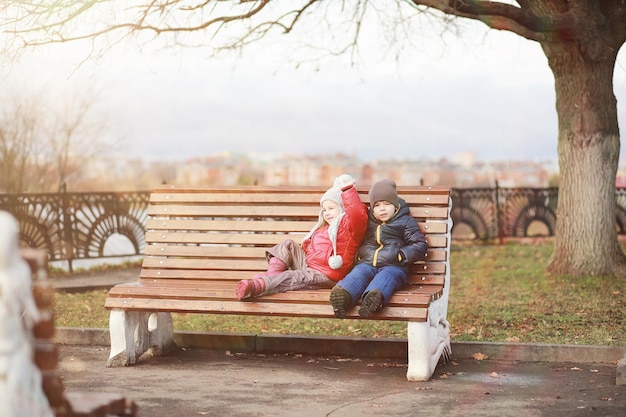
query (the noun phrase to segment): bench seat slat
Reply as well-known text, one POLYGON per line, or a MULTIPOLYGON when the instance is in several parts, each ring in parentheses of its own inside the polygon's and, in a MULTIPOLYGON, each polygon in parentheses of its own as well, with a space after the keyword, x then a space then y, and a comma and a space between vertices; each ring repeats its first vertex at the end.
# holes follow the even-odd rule
MULTIPOLYGON (((225 280, 208 278, 208 277, 203 278, 191 279, 183 277, 169 278, 160 277, 159 279, 143 278, 132 283, 121 284, 121 288, 133 285, 150 286, 177 287, 194 288, 200 286, 207 286, 219 288, 226 287, 234 290, 235 280, 225 280)), ((429 276, 422 280, 421 277, 411 276, 409 282, 400 291, 412 292, 419 288, 424 287, 428 288, 435 286, 442 287, 445 280, 443 276, 429 276)), ((324 289, 316 289, 315 291, 324 291, 324 289)))
MULTIPOLYGON (((152 285, 120 285, 111 290, 109 297, 158 298, 185 300, 189 299, 208 300, 214 299, 234 301, 234 285, 219 284, 210 286, 205 285, 187 286, 171 286, 160 284, 152 285)), ((330 290, 319 289, 307 291, 294 291, 276 294, 256 299, 264 302, 315 303, 328 306, 330 290)), ((436 296, 441 290, 442 286, 430 286, 430 288, 424 288, 400 291, 393 294, 389 302, 389 306, 416 306, 427 307, 433 295, 436 296)))
MULTIPOLYGON (((334 314, 329 304, 268 303, 259 301, 244 302, 219 300, 193 300, 126 298, 108 297, 105 302, 105 307, 109 309, 129 309, 141 311, 161 311, 181 313, 233 314, 297 317, 334 318, 334 314)), ((404 321, 425 321, 427 317, 427 309, 416 307, 386 307, 372 315, 369 319, 404 321)), ((348 313, 348 318, 360 318, 355 308, 348 313)))
MULTIPOLYGON (((140 272, 140 278, 147 281, 154 280, 178 280, 183 282, 187 280, 201 280, 218 281, 222 280, 227 281, 238 281, 242 279, 248 279, 255 273, 261 271, 230 271, 222 270, 216 271, 198 270, 176 269, 167 270, 159 268, 155 269, 143 268, 140 272)), ((423 285, 424 284, 432 283, 436 285, 443 285, 444 275, 422 274, 420 275, 410 275, 408 279, 410 283, 423 285)))
MULTIPOLYGON (((178 258, 146 257, 143 261, 142 268, 180 269, 224 270, 259 271, 267 269, 267 262, 264 258, 246 259, 238 259, 237 262, 229 262, 224 259, 208 258, 204 259, 196 258, 178 258)), ((410 271, 415 274, 428 273, 440 274, 445 273, 445 264, 428 262, 412 265, 410 271)))

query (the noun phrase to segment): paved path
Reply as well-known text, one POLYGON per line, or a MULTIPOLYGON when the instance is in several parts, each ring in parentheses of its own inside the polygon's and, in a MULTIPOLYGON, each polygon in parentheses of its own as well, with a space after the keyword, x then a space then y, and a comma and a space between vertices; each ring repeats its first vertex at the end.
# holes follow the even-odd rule
POLYGON ((102 347, 62 345, 60 368, 67 390, 117 392, 137 402, 142 417, 231 416, 347 417, 360 416, 421 416, 470 417, 475 416, 514 417, 535 416, 558 417, 622 417, 626 415, 626 386, 615 386, 615 366, 563 363, 459 360, 438 369, 430 382, 408 382, 405 377, 406 365, 400 361, 336 358, 325 356, 234 354, 222 351, 195 349, 181 350, 171 356, 147 358, 135 367, 105 368, 108 350, 102 347))
POLYGON ((100 288, 110 288, 119 283, 132 282, 138 279, 141 269, 139 268, 124 269, 108 271, 96 271, 75 273, 75 274, 62 275, 50 277, 50 280, 57 289, 65 291, 82 291, 100 288))

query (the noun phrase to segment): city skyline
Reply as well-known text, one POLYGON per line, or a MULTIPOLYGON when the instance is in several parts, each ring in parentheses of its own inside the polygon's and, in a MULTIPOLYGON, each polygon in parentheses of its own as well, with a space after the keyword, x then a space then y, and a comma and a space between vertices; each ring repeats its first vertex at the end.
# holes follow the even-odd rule
MULTIPOLYGON (((281 48, 270 43, 250 46, 240 57, 210 57, 198 50, 173 51, 157 45, 140 51, 135 44, 123 43, 113 48, 100 58, 85 60, 87 46, 76 43, 47 46, 26 54, 22 62, 6 70, 5 84, 19 86, 19 91, 41 91, 63 95, 69 91, 87 86, 101 92, 103 114, 115 127, 115 133, 126 143, 117 154, 156 160, 180 160, 221 151, 279 152, 314 154, 344 153, 362 158, 449 158, 456 152, 472 152, 487 161, 508 159, 553 160, 557 158, 557 120, 553 77, 539 45, 506 32, 489 31, 476 22, 464 22, 464 37, 425 35, 418 47, 406 50, 397 60, 364 51, 363 63, 355 70, 345 58, 296 69, 296 63, 288 59, 281 48), (38 70, 43 66, 47 69, 45 75, 38 70)), ((622 52, 616 66, 615 87, 619 121, 626 124, 626 71, 622 52)))

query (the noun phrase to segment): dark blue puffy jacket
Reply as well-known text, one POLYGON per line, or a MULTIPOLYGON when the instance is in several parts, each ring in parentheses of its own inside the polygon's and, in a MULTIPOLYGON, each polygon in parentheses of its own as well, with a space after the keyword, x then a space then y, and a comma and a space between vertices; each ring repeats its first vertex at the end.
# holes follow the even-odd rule
POLYGON ((378 268, 389 265, 396 265, 408 270, 409 265, 424 258, 428 247, 427 242, 416 221, 410 214, 409 208, 404 200, 400 198, 400 205, 394 216, 388 222, 383 223, 375 218, 371 207, 368 214, 368 225, 366 233, 357 253, 358 262, 372 265, 378 268))

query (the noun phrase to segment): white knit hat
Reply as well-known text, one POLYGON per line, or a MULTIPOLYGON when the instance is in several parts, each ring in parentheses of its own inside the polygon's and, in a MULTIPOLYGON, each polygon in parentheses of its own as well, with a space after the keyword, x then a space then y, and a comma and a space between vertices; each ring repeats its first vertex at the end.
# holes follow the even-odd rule
POLYGON ((343 212, 343 202, 341 196, 341 192, 342 192, 340 188, 333 186, 325 192, 325 194, 321 197, 320 202, 320 206, 322 205, 324 201, 329 200, 330 200, 336 203, 342 210, 343 212))

